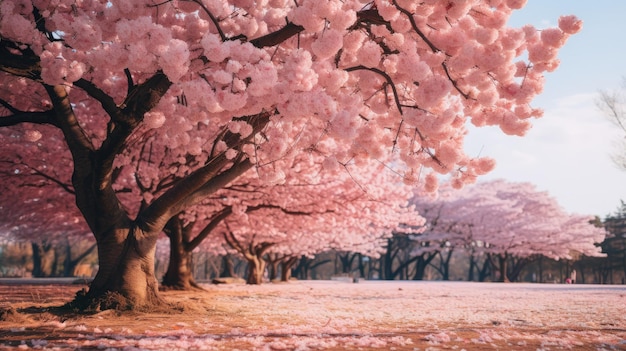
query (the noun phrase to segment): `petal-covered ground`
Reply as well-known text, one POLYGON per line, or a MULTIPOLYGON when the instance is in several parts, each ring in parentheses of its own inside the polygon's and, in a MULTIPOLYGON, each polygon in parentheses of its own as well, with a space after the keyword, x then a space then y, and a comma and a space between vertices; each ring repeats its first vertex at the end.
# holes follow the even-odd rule
POLYGON ((115 350, 437 350, 626 350, 626 286, 473 283, 463 282, 379 282, 300 281, 288 283, 256 286, 234 285, 205 285, 207 292, 163 292, 167 299, 181 307, 170 313, 119 313, 107 311, 92 315, 72 315, 55 313, 50 307, 69 301, 80 286, 56 285, 0 285, 0 305, 5 311, 0 320, 0 349, 115 350))

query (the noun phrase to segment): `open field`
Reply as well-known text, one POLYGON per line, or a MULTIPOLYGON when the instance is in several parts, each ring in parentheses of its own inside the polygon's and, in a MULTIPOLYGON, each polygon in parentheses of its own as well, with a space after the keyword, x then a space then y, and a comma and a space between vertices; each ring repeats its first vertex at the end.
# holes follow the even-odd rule
POLYGON ((182 307, 171 313, 117 313, 111 310, 91 315, 58 314, 53 308, 70 300, 83 285, 0 285, 0 305, 5 311, 0 321, 0 350, 26 349, 89 350, 411 350, 626 350, 626 286, 471 283, 465 282, 362 282, 356 284, 333 281, 301 281, 284 284, 268 284, 260 286, 226 285, 206 286, 206 292, 163 292, 167 299, 182 307))

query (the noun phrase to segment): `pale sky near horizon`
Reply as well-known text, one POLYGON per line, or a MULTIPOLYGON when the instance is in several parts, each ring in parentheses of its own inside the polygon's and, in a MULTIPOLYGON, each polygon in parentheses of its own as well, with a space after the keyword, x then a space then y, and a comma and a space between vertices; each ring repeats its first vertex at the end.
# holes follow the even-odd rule
POLYGON ((539 28, 556 26, 559 15, 574 14, 584 21, 583 30, 570 38, 559 54, 561 63, 557 71, 547 74, 544 93, 534 100, 533 107, 544 108, 544 117, 533 122, 533 128, 523 137, 508 136, 493 128, 471 129, 466 140, 466 150, 470 156, 478 155, 494 157, 497 162, 496 169, 482 179, 504 179, 517 182, 529 182, 535 184, 538 190, 547 191, 569 212, 603 217, 616 211, 622 200, 626 201, 626 171, 619 169, 610 158, 617 140, 626 136, 610 123, 596 106, 599 91, 619 89, 626 74, 626 22, 623 18, 626 14, 626 1, 603 0, 593 1, 541 0, 529 0, 525 8, 516 12, 509 25, 516 26, 532 24, 539 28))

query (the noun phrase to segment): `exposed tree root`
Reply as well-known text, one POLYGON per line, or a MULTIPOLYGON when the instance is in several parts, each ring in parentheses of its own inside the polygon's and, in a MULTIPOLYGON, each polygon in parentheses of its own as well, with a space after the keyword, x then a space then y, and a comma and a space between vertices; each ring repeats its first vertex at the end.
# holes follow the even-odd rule
POLYGON ((74 300, 64 306, 76 311, 86 313, 96 313, 106 310, 125 311, 148 312, 160 311, 165 310, 169 310, 173 307, 158 296, 156 296, 141 304, 137 304, 134 300, 127 297, 120 293, 110 291, 97 295, 92 294, 84 288, 76 293, 74 300))

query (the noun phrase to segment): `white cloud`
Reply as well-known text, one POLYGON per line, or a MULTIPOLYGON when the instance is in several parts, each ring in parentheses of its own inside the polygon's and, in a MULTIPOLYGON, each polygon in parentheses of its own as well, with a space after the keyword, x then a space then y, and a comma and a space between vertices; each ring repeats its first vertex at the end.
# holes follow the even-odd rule
POLYGON ((613 142, 623 136, 604 117, 594 104, 595 94, 588 93, 569 96, 555 100, 553 106, 546 108, 544 116, 533 123, 533 127, 525 137, 512 137, 504 135, 498 128, 472 128, 467 138, 466 151, 471 155, 491 156, 497 160, 496 169, 485 178, 502 178, 512 181, 524 181, 533 183, 541 190, 546 190, 558 199, 562 206, 572 212, 604 216, 614 211, 619 204, 620 199, 626 200, 626 173, 619 170, 612 161, 610 156, 614 149, 613 142))

